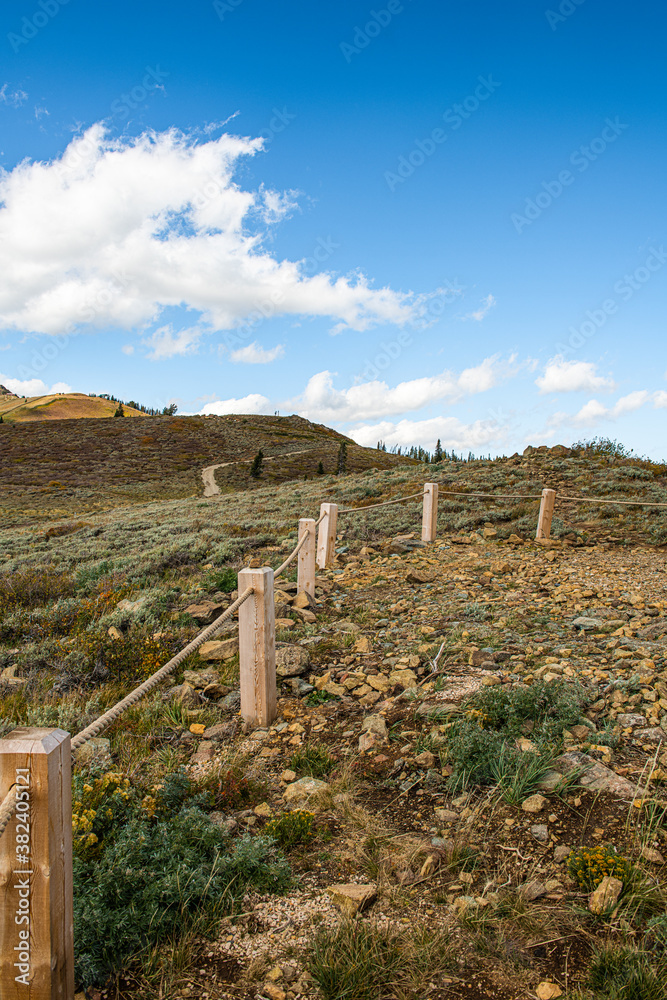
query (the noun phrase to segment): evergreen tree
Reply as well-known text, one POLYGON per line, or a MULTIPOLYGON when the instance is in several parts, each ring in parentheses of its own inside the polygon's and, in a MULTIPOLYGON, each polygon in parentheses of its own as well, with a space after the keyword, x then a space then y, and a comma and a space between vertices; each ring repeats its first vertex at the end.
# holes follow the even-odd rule
POLYGON ((341 442, 338 453, 337 466, 337 475, 343 474, 346 472, 347 454, 347 446, 345 442, 341 442))
POLYGON ((117 407, 114 413, 114 417, 124 417, 125 415, 123 408, 123 406, 121 402, 119 402, 117 407))
POLYGON ((254 459, 251 467, 250 474, 253 478, 258 478, 262 471, 263 461, 263 453, 261 448, 256 455, 254 459))
POLYGON ((324 469, 322 461, 319 461, 317 469, 317 474, 319 475, 323 475, 324 473, 324 469))
POLYGON ((171 416, 175 415, 178 409, 177 404, 173 403, 168 406, 164 407, 162 411, 162 415, 166 415, 171 416))
POLYGON ((435 448, 433 459, 433 463, 438 463, 442 461, 443 457, 443 453, 440 439, 438 439, 435 448))

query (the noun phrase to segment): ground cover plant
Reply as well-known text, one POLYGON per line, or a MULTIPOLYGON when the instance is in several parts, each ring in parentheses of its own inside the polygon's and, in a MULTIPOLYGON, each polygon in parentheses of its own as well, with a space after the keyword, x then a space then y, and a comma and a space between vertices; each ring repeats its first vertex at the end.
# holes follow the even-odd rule
MULTIPOLYGON (((125 507, 111 488, 103 511, 90 510, 83 485, 59 515, 53 485, 43 495, 47 517, 30 515, 0 530, 0 734, 19 724, 60 726, 75 734, 129 691, 203 628, 208 604, 218 612, 233 599, 238 569, 248 564, 277 566, 295 543, 298 517, 317 516, 323 499, 352 507, 412 494, 426 481, 441 482, 437 541, 421 547, 421 500, 339 517, 334 564, 317 574, 314 619, 304 620, 288 593, 278 639, 308 653, 303 674, 280 681, 277 720, 265 730, 245 731, 238 713, 238 653, 221 662, 191 656, 169 682, 126 712, 75 764, 77 981, 91 1000, 155 1000, 169 996, 313 998, 330 995, 447 998, 532 996, 543 981, 573 997, 643 996, 664 979, 667 754, 659 742, 667 727, 667 600, 657 518, 640 508, 609 509, 567 500, 559 506, 556 536, 548 546, 531 543, 539 501, 446 498, 446 488, 539 494, 549 484, 569 495, 665 497, 664 471, 618 454, 535 452, 502 460, 421 464, 388 454, 394 468, 355 470, 353 445, 348 445, 346 474, 303 477, 287 465, 280 489, 265 480, 272 448, 260 435, 247 450, 243 481, 218 473, 219 486, 239 484, 235 491, 204 499, 199 468, 190 467, 191 495, 172 499, 156 493, 160 478, 129 485, 125 507), (328 887, 372 884, 376 897, 350 922, 328 887), (593 913, 589 897, 606 873, 623 883, 617 901, 593 913), (259 447, 265 455, 263 472, 250 484, 250 464, 259 447), (288 800, 303 780, 320 790, 312 798, 288 800), (601 767, 601 786, 590 785, 591 767, 601 767)), ((341 439, 332 439, 332 464, 333 471, 341 439)), ((290 565, 283 580, 294 584, 297 570, 290 565)), ((236 637, 235 622, 219 638, 236 637)))

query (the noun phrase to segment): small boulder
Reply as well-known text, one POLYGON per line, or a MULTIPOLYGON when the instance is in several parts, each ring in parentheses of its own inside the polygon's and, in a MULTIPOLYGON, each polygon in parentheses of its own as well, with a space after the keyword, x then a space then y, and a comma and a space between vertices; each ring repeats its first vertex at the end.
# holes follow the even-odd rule
POLYGON ((276 647, 276 676, 284 678, 296 677, 303 675, 307 670, 310 660, 308 652, 304 647, 297 645, 284 645, 276 647))
POLYGON ((434 580, 434 573, 424 570, 414 568, 409 571, 406 577, 406 581, 409 583, 418 584, 423 584, 431 582, 434 580))
POLYGON ((370 638, 367 636, 362 636, 354 643, 353 650, 358 653, 368 654, 372 652, 372 644, 370 638))
POLYGON ((337 884, 327 887, 326 891, 335 906, 347 917, 353 918, 369 906, 377 898, 377 887, 373 884, 337 884))
POLYGON ((525 812, 535 814, 541 812, 546 806, 548 801, 545 797, 538 793, 537 793, 530 796, 522 802, 521 809, 525 812))
POLYGON ((539 1000, 556 1000, 563 996, 562 989, 555 983, 548 981, 543 981, 536 987, 536 995, 539 1000))
POLYGON ((202 602, 190 605, 185 608, 185 613, 193 617, 198 624, 205 625, 211 624, 220 615, 224 609, 223 604, 205 600, 202 602))
POLYGON ((312 777, 304 777, 286 786, 284 793, 284 797, 287 803, 293 808, 299 808, 312 803, 310 801, 329 788, 328 783, 312 777))
POLYGON ((237 636, 222 640, 213 640, 203 643, 199 648, 199 657, 208 662, 221 661, 231 659, 239 650, 239 640, 237 636))
POLYGON ((590 894, 589 901, 589 911, 594 914, 599 915, 612 908, 617 903, 623 888, 623 882, 612 876, 605 876, 595 890, 590 894))
POLYGON ((417 677, 413 670, 409 669, 396 669, 398 670, 393 670, 389 676, 389 681, 392 686, 397 684, 405 689, 417 687, 417 677))
POLYGON ((384 743, 388 737, 386 722, 383 716, 375 714, 366 716, 362 724, 362 732, 367 733, 371 733, 384 743))

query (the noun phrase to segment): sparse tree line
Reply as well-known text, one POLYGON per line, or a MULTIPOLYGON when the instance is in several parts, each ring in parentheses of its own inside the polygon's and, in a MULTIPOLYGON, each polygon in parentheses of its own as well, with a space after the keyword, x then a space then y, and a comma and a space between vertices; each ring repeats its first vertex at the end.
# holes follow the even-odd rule
MULTIPOLYGON (((389 453, 406 456, 425 463, 436 464, 445 461, 452 461, 463 462, 475 460, 476 456, 471 452, 469 452, 467 458, 462 455, 457 455, 454 450, 450 452, 442 448, 440 439, 438 439, 434 450, 432 453, 420 446, 412 446, 403 450, 399 445, 394 445, 390 448, 389 453)), ((378 440, 376 449, 387 453, 387 448, 385 442, 378 440)))
POLYGON ((147 415, 152 416, 161 415, 172 416, 176 414, 178 409, 177 404, 173 403, 165 407, 161 410, 154 408, 145 406, 133 400, 127 401, 121 400, 113 395, 102 393, 98 394, 94 393, 89 393, 90 396, 94 396, 118 403, 114 417, 121 417, 125 416, 123 407, 125 406, 133 408, 147 415))

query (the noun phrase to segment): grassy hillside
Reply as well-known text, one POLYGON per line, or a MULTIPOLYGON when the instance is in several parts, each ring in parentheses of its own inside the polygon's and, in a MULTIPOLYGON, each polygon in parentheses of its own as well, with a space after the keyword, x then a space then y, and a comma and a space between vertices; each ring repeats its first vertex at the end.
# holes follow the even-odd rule
MULTIPOLYGON (((105 398, 79 393, 60 393, 24 398, 8 393, 6 389, 4 394, 0 392, 0 415, 4 421, 17 422, 90 418, 97 419, 113 417, 118 404, 105 398)), ((123 406, 124 412, 127 417, 145 416, 139 410, 129 406, 123 406)))
MULTIPOLYGON (((295 543, 298 517, 317 515, 322 499, 354 508, 416 493, 427 480, 441 483, 437 541, 414 549, 396 536, 420 532, 421 499, 339 517, 335 564, 316 576, 316 600, 308 617, 295 601, 296 568, 289 566, 277 589, 278 647, 307 660, 302 677, 279 680, 279 718, 271 729, 245 733, 238 714, 238 652, 210 663, 195 653, 166 685, 133 708, 104 733, 97 760, 78 756, 75 768, 75 931, 78 985, 98 1000, 158 1000, 167 996, 338 1000, 349 982, 357 998, 400 995, 407 1000, 463 1000, 560 994, 591 1000, 624 996, 659 1000, 667 932, 667 776, 663 737, 667 730, 667 596, 662 545, 667 541, 667 510, 558 500, 550 545, 533 544, 541 488, 554 485, 561 495, 667 501, 666 468, 593 451, 536 450, 506 459, 426 465, 359 448, 356 458, 395 466, 284 482, 248 476, 234 491, 205 500, 200 493, 86 513, 81 517, 0 528, 0 735, 18 724, 59 726, 75 733, 181 649, 200 627, 203 601, 218 609, 232 599, 238 568, 249 563, 277 566, 295 543), (327 885, 370 882, 378 898, 361 921, 342 923, 327 885), (623 891, 616 905, 594 915, 588 895, 607 869, 620 875, 623 891), (323 778, 328 785, 293 815, 295 777, 323 778), (597 766, 597 786, 570 765, 597 766), (489 497, 446 496, 445 489, 493 494, 489 497), (651 774, 651 791, 641 803, 637 792, 651 774), (596 988, 613 974, 616 993, 596 988)), ((342 436, 297 418, 210 419, 154 418, 140 424, 197 447, 196 470, 219 430, 218 460, 238 454, 249 428, 296 451, 309 441, 336 454, 342 436)), ((122 449, 131 437, 101 438, 101 455, 112 466, 114 443, 130 497, 135 498, 150 459, 132 462, 122 449)), ((0 456, 17 454, 38 425, 0 426, 0 456)), ((76 438, 68 421, 64 436, 47 439, 54 449, 76 438)), ((159 497, 160 479, 146 479, 147 496, 159 497)), ((85 501, 85 490, 71 488, 71 504, 85 501)), ((113 503, 106 485, 91 493, 113 503)))
POLYGON ((350 471, 415 464, 412 460, 359 446, 336 431, 295 416, 232 415, 219 417, 145 417, 141 421, 121 419, 89 419, 0 423, 0 512, 7 525, 109 509, 122 505, 203 495, 202 468, 212 463, 239 462, 216 472, 216 480, 223 494, 291 480, 316 477, 320 460, 326 474, 335 471, 340 443, 345 442, 348 450, 347 467, 350 471), (265 456, 282 456, 267 463, 259 480, 250 477, 250 465, 259 448, 265 456))

